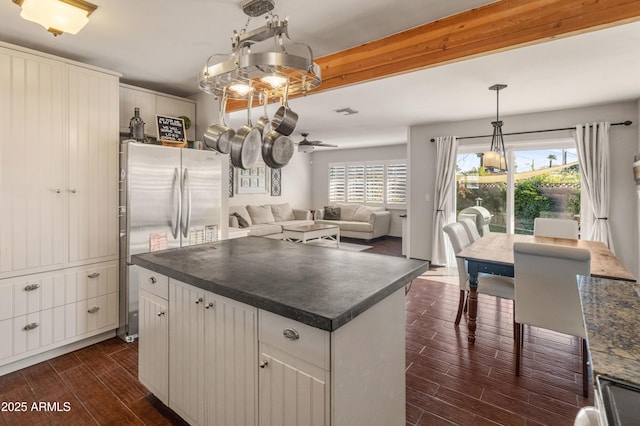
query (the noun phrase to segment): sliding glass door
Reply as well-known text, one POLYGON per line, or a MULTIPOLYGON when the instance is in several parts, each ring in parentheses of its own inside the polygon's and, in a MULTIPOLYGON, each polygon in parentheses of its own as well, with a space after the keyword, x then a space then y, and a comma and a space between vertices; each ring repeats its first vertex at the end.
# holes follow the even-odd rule
POLYGON ((507 171, 497 173, 485 170, 481 164, 482 156, 481 152, 488 147, 461 147, 458 153, 456 179, 456 213, 468 207, 480 205, 487 209, 492 216, 490 226, 491 232, 500 232, 532 234, 534 219, 540 217, 568 218, 580 221, 580 173, 574 141, 561 140, 552 142, 536 143, 514 143, 507 147, 507 171))

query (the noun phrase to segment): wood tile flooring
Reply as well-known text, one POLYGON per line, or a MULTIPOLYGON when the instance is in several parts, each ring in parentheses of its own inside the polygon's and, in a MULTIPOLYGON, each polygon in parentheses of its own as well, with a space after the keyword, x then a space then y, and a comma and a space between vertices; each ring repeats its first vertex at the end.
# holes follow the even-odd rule
MULTIPOLYGON (((571 425, 579 407, 593 404, 593 400, 581 397, 580 353, 577 339, 533 328, 525 328, 523 375, 517 379, 514 375, 511 303, 480 294, 477 339, 475 346, 466 343, 466 321, 462 321, 459 329, 453 325, 458 299, 458 286, 439 281, 438 271, 430 271, 429 275, 414 281, 407 296, 407 426, 412 425, 571 425)), ((137 381, 137 343, 127 344, 115 338, 0 377, 0 402, 27 402, 27 412, 0 411, 0 426, 27 425, 179 425, 185 422, 164 406, 137 381), (32 409, 33 402, 48 402, 50 411, 32 409)), ((377 250, 367 250, 392 255, 400 255, 400 238, 370 242, 377 250)))

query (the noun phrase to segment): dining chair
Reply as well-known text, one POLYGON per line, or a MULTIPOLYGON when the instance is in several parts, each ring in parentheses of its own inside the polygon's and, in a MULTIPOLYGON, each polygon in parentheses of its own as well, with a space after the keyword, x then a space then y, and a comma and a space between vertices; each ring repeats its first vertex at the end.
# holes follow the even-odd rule
POLYGON ((481 236, 477 228, 474 220, 470 218, 463 218, 458 220, 464 227, 466 231, 471 242, 474 242, 480 238, 481 238, 481 236))
MULTIPOLYGON (((477 292, 505 299, 513 300, 514 296, 514 278, 482 273, 478 277, 478 285, 477 292)), ((465 260, 461 258, 456 258, 457 263, 460 291, 459 305, 455 321, 455 325, 459 324, 463 311, 466 311, 469 287, 469 282, 467 269, 465 260)), ((456 254, 472 243, 463 224, 455 222, 442 227, 444 231, 448 236, 456 254)))
POLYGON ((578 222, 571 219, 547 218, 535 218, 534 223, 534 235, 537 236, 561 238, 574 239, 578 239, 579 235, 578 222))
POLYGON ((586 336, 577 281, 577 275, 589 276, 591 256, 589 250, 570 247, 546 244, 515 242, 514 247, 515 298, 516 346, 516 376, 520 375, 523 340, 523 324, 537 327, 579 337, 582 344, 583 396, 588 397, 588 375, 586 336))

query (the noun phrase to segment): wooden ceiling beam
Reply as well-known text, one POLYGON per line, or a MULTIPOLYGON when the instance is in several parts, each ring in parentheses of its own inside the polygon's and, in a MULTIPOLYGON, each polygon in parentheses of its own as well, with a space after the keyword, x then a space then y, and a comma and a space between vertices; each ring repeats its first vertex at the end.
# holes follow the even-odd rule
MULTIPOLYGON (((307 95, 415 71, 498 52, 640 20, 640 0, 502 0, 476 9, 467 11, 352 48, 315 59, 322 71, 322 84, 307 95)), ((246 108, 246 102, 229 101, 227 110, 231 111, 246 108)))

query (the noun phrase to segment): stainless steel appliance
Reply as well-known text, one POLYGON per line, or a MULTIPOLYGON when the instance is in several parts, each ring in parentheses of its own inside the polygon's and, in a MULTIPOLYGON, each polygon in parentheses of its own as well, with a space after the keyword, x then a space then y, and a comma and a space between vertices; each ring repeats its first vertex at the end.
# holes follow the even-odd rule
POLYGON ((175 248, 215 241, 219 239, 221 211, 221 155, 214 151, 184 149, 139 143, 134 140, 126 140, 121 143, 120 164, 120 285, 120 326, 117 334, 126 341, 133 341, 138 335, 138 290, 137 267, 131 264, 131 255, 151 251, 175 248))

